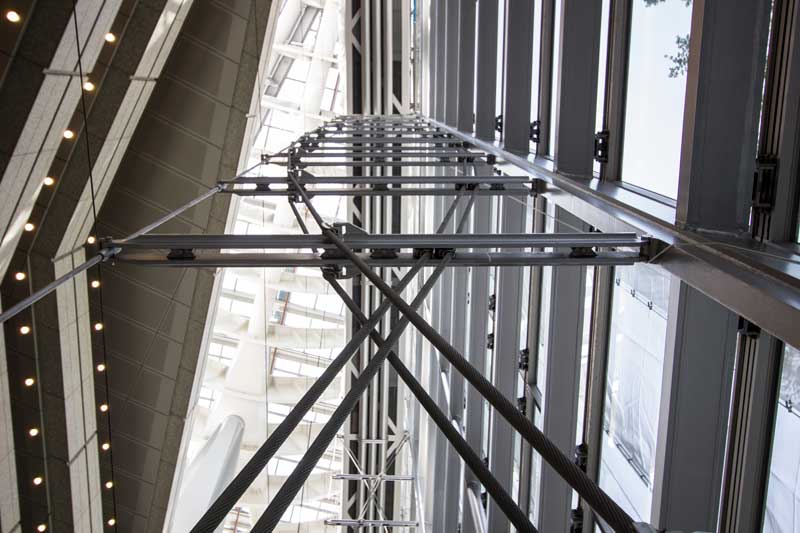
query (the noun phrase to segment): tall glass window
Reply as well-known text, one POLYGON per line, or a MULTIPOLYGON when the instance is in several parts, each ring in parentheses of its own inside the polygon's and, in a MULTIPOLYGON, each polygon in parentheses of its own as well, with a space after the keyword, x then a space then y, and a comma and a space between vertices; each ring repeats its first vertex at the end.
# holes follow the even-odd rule
POLYGON ((763 533, 789 533, 800 531, 800 453, 797 446, 800 441, 800 351, 787 345, 784 350, 778 402, 777 406, 764 519, 763 533))
POLYGON ((667 322, 669 277, 646 265, 616 268, 612 306, 601 452, 600 485, 619 505, 638 521, 649 522, 655 461, 655 449, 667 322))
POLYGON ((678 179, 691 19, 691 0, 632 0, 631 22, 621 176, 625 182, 671 198, 677 197, 678 179))

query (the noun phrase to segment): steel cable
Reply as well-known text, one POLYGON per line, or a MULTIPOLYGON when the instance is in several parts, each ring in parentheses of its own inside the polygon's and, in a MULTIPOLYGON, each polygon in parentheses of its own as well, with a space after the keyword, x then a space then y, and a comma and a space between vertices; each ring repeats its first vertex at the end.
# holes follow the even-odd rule
MULTIPOLYGON (((347 394, 294 469, 251 530, 251 533, 271 533, 277 525, 313 470, 364 392, 385 361, 391 346, 396 343, 410 322, 405 316, 392 330, 384 346, 373 357, 358 378, 352 384, 347 394)), ((451 252, 439 263, 412 302, 411 306, 416 309, 425 299, 452 257, 451 252)), ((374 323, 369 330, 374 329, 374 323)))
POLYGON ((377 275, 370 268, 365 261, 352 251, 341 239, 322 219, 311 204, 307 195, 297 184, 296 180, 290 174, 290 178, 326 237, 390 300, 439 351, 530 444, 553 469, 616 531, 627 532, 635 531, 634 523, 630 516, 615 502, 528 419, 490 382, 476 369, 420 315, 410 306, 377 275))

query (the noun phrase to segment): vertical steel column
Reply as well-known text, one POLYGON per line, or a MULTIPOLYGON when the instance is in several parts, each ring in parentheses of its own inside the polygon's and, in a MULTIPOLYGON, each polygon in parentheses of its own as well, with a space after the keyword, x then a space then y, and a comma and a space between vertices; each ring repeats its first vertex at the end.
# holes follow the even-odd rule
POLYGON ((476 78, 476 90, 475 133, 478 138, 490 142, 494 141, 495 108, 496 94, 497 28, 498 6, 498 0, 478 0, 477 61, 475 72, 476 78))
POLYGON ((427 90, 426 97, 424 100, 427 106, 427 116, 435 117, 436 111, 435 89, 436 69, 436 42, 437 38, 435 20, 439 2, 432 0, 427 0, 427 17, 421 21, 422 27, 421 31, 423 38, 427 38, 426 50, 427 54, 427 70, 426 75, 427 81, 426 86, 427 90))
POLYGON ((456 127, 460 130, 466 132, 473 132, 474 122, 475 84, 475 50, 476 38, 475 31, 476 1, 471 1, 461 2, 459 14, 459 31, 458 35, 459 43, 458 92, 458 103, 456 127))
MULTIPOLYGON (((466 355, 471 366, 484 372, 486 365, 486 351, 488 316, 489 267, 473 267, 470 272, 469 283, 469 299, 468 310, 469 336, 466 348, 466 355)), ((483 434, 485 401, 478 391, 471 387, 466 388, 466 408, 464 418, 466 428, 466 440, 472 449, 483 456, 483 434)), ((473 214, 472 233, 489 233, 491 226, 492 198, 480 197, 476 199, 473 214)), ((483 533, 482 524, 477 523, 475 514, 465 512, 462 527, 463 533, 483 533)), ((468 491, 479 482, 471 470, 465 470, 464 480, 467 490, 462 493, 462 510, 470 507, 468 491)))
MULTIPOLYGON (((467 274, 466 269, 450 269, 452 282, 450 324, 450 343, 463 354, 467 332, 466 314, 467 296, 467 274)), ((446 490, 443 508, 444 520, 444 531, 457 531, 459 519, 459 505, 462 498, 463 488, 461 484, 462 472, 462 461, 456 450, 452 447, 447 447, 447 467, 445 483, 446 490)), ((459 430, 463 435, 464 385, 463 376, 446 361, 442 360, 441 365, 448 370, 449 384, 449 419, 459 430)), ((472 206, 460 205, 456 212, 455 218, 460 220, 466 209, 472 206)))
POLYGON ((691 37, 686 90, 676 223, 685 227, 737 233, 747 231, 754 170, 769 20, 769 2, 750 0, 730 4, 707 0, 698 0, 693 3, 691 37))
POLYGON ((447 125, 455 127, 457 123, 459 88, 459 28, 460 8, 461 0, 444 0, 446 8, 446 21, 445 62, 443 74, 445 78, 444 89, 444 121, 447 125))
MULTIPOLYGON (((584 424, 585 443, 587 444, 587 475, 594 481, 599 481, 599 477, 604 404, 605 400, 611 306, 612 302, 614 268, 597 266, 595 272, 595 277, 592 313, 589 366, 587 370, 587 388, 584 424)), ((587 504, 583 502, 584 533, 594 533, 594 515, 587 504)))
POLYGON ((592 176, 593 153, 600 32, 602 2, 576 2, 562 1, 562 14, 560 64, 553 67, 558 69, 559 90, 557 96, 558 126, 555 137, 556 168, 560 173, 588 178, 592 176))
MULTIPOLYGON (((522 267, 506 267, 498 270, 496 277, 496 306, 492 376, 492 382, 512 403, 516 403, 518 377, 518 357, 520 333, 520 322, 519 317, 522 305, 522 267)), ((514 445, 517 434, 495 411, 492 415, 490 430, 490 469, 509 492, 513 484, 514 462, 514 445)), ((518 233, 524 231, 525 205, 510 197, 503 198, 501 232, 506 233, 518 233)), ((494 502, 489 506, 488 519, 488 530, 492 532, 507 532, 509 528, 509 520, 494 502)))
POLYGON ((436 69, 433 73, 432 81, 434 88, 434 99, 433 118, 444 122, 445 114, 445 73, 447 57, 446 56, 446 5, 444 1, 439 0, 434 3, 435 9, 435 14, 431 22, 435 25, 436 39, 435 43, 436 59, 436 69))
POLYGON ((696 290, 674 277, 671 283, 662 391, 657 438, 651 524, 660 529, 715 531, 719 510, 730 395, 736 348, 737 316, 696 290))
MULTIPOLYGON (((679 225, 738 234, 747 228, 749 208, 769 17, 769 3, 754 0, 725 6, 709 0, 700 0, 693 3, 693 10, 676 218, 679 225), (711 136, 710 132, 726 132, 711 136)), ((660 529, 716 530, 720 502, 730 395, 736 344, 737 316, 698 291, 674 278, 671 287, 653 491, 652 524, 660 529)))
POLYGON ((510 0, 507 5, 506 22, 507 47, 504 89, 505 93, 503 113, 503 148, 511 152, 528 154, 529 150, 530 117, 534 16, 534 2, 527 0, 510 0))
MULTIPOLYGON (((547 353, 538 354, 539 358, 546 358, 546 376, 544 386, 543 413, 543 433, 567 455, 573 456, 576 444, 576 431, 577 423, 586 273, 585 267, 562 267, 552 267, 550 298, 548 307, 550 315, 549 331, 539 333, 547 336, 547 353)), ((539 528, 544 531, 568 531, 570 527, 570 513, 572 498, 572 490, 550 466, 542 465, 539 528)), ((555 232, 570 232, 584 223, 563 209, 556 207, 555 232)))
POLYGON ((743 319, 740 325, 730 427, 726 457, 726 469, 722 507, 718 531, 760 531, 762 527, 770 465, 770 459, 777 402, 776 393, 779 389, 783 343, 743 319))

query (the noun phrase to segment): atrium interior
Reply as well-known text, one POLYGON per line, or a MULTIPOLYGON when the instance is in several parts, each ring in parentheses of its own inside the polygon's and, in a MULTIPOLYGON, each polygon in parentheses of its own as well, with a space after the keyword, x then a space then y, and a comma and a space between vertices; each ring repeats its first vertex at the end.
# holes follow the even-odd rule
POLYGON ((728 532, 800 533, 800 0, 0 0, 0 532, 329 533, 629 533, 728 532))

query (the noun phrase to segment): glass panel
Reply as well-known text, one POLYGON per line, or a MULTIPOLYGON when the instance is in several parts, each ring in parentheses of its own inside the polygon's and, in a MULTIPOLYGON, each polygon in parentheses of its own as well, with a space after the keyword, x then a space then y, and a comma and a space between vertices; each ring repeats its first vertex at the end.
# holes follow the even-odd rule
POLYGON ((557 115, 559 87, 559 71, 561 35, 561 24, 562 0, 555 0, 554 21, 553 46, 552 69, 552 80, 550 109, 549 146, 548 154, 555 157, 555 145, 557 122, 557 115))
MULTIPOLYGON (((596 111, 595 131, 599 131, 603 130, 606 81, 607 71, 607 62, 610 16, 610 0, 602 0, 601 29, 599 56, 596 111)), ((596 159, 593 163, 593 172, 599 174, 601 170, 600 163, 596 159)))
POLYGON ((764 519, 763 531, 771 533, 788 533, 800 531, 800 453, 798 446, 800 439, 800 414, 797 407, 800 403, 800 351, 787 345, 784 352, 779 395, 777 406, 764 519))
POLYGON ((654 468, 654 459, 666 333, 669 277, 646 265, 615 268, 616 277, 613 292, 603 427, 604 431, 601 450, 600 486, 638 521, 649 522, 654 468))
POLYGON ((689 39, 691 19, 691 0, 633 0, 628 66, 622 166, 622 179, 632 184, 674 199, 677 193, 689 39))

